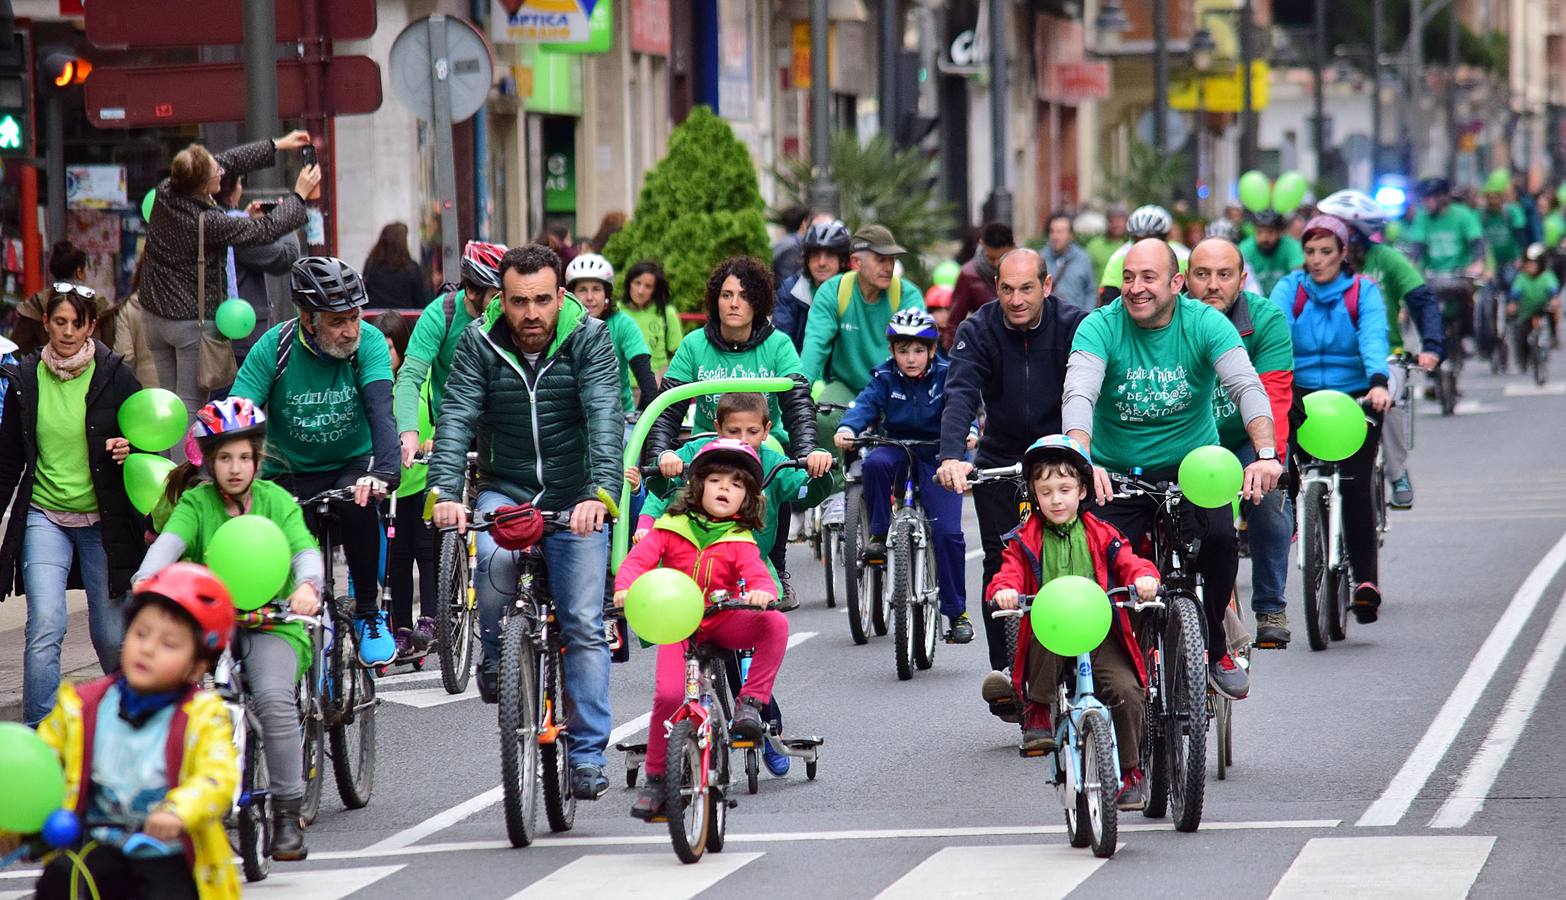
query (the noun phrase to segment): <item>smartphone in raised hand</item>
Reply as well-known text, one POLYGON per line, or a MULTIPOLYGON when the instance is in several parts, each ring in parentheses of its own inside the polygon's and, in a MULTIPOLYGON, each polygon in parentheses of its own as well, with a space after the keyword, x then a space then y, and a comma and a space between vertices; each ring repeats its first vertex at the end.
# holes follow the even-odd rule
MULTIPOLYGON (((301 153, 303 161, 306 166, 314 166, 318 165, 318 156, 316 148, 313 144, 307 144, 301 149, 301 153)), ((318 185, 305 200, 316 200, 320 198, 320 189, 318 185)))

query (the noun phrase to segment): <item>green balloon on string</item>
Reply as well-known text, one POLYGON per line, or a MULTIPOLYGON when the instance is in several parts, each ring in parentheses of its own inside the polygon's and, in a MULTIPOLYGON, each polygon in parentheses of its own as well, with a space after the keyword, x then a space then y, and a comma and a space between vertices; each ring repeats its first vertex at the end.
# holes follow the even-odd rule
POLYGON ((254 329, 256 322, 255 310, 248 302, 240 298, 230 298, 219 306, 214 316, 215 323, 220 333, 231 340, 241 340, 249 336, 254 329))
POLYGON ((950 260, 945 260, 935 266, 932 275, 932 284, 949 287, 954 286, 960 273, 961 267, 957 262, 950 260))
POLYGON ((150 223, 150 219, 155 205, 156 197, 156 188, 148 190, 142 199, 140 205, 141 212, 145 221, 150 223))
POLYGON ((1030 624, 1040 643, 1048 650, 1062 656, 1073 657, 1090 652, 1099 646, 1107 635, 1111 626, 1112 609, 1105 591, 1097 582, 1083 576, 1064 576, 1050 580, 1036 595, 1029 614, 1030 624))
POLYGON ((1243 467, 1234 453, 1219 445, 1207 445, 1192 450, 1181 462, 1178 472, 1178 481, 1184 496, 1196 506, 1208 509, 1219 509, 1230 505, 1243 486, 1243 467))
POLYGON ((145 388, 129 396, 121 405, 117 413, 117 419, 121 432, 136 449, 157 454, 170 448, 183 439, 188 426, 189 416, 182 400, 171 391, 159 388, 145 388))
POLYGON ((1272 195, 1272 209, 1285 216, 1292 213, 1300 206, 1310 186, 1304 176, 1297 172, 1291 171, 1282 174, 1274 185, 1272 195))
POLYGON ((51 814, 60 809, 64 801, 64 775, 59 755, 34 731, 19 723, 0 723, 0 831, 26 835, 38 833, 51 814))
POLYGON ((176 468, 175 463, 164 457, 149 453, 131 453, 125 460, 122 469, 127 496, 133 507, 145 515, 150 515, 163 495, 169 474, 176 468))
POLYGON ((281 528, 271 520, 261 515, 247 514, 232 518, 217 529, 206 549, 204 563, 229 589, 235 608, 241 611, 255 610, 277 598, 285 586, 291 569, 292 555, 288 541, 281 528))
POLYGON ((1318 390, 1305 395, 1302 402, 1306 417, 1296 432, 1296 440, 1300 448, 1315 458, 1328 462, 1338 462, 1352 457, 1363 445, 1369 431, 1363 410, 1356 399, 1342 391, 1318 390))
POLYGON ((701 623, 706 607, 701 589, 690 576, 676 569, 661 568, 649 571, 638 577, 629 588, 624 605, 626 620, 636 635, 654 644, 674 644, 688 639, 701 623))
POLYGON ((1238 192, 1241 203, 1248 210, 1254 213, 1264 212, 1268 208, 1271 191, 1271 184, 1264 174, 1256 170, 1250 170, 1241 176, 1238 183, 1238 192))

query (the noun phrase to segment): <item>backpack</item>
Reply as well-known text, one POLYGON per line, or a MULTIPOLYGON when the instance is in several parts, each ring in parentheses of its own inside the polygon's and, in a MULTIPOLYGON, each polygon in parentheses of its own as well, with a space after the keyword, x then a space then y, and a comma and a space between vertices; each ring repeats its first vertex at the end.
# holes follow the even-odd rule
MULTIPOLYGON (((853 291, 857 278, 857 272, 850 271, 844 274, 841 278, 837 290, 838 312, 839 320, 845 314, 851 302, 853 291)), ((891 310, 894 315, 899 310, 901 297, 901 289, 902 279, 894 278, 887 294, 889 298, 891 310)))
MULTIPOLYGON (((1359 323, 1359 299, 1361 280, 1360 276, 1354 275, 1350 285, 1343 295, 1343 302, 1356 329, 1359 323)), ((1296 289, 1293 308, 1293 315, 1297 319, 1304 309, 1309 299, 1302 279, 1296 289)))

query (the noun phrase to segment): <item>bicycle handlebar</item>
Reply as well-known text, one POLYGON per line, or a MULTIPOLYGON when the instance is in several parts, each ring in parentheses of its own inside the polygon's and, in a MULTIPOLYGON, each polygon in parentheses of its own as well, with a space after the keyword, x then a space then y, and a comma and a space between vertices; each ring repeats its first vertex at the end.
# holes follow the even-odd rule
POLYGON ((308 629, 318 629, 322 627, 322 617, 301 615, 277 610, 254 610, 237 614, 237 622, 242 625, 253 625, 267 623, 296 623, 304 625, 308 629))
MULTIPOLYGON (((1135 612, 1151 609, 1167 609, 1162 599, 1143 601, 1138 598, 1123 600, 1113 600, 1117 595, 1130 598, 1134 588, 1130 586, 1116 587, 1107 593, 1112 607, 1129 610, 1135 612)), ((1037 594, 1019 595, 1017 608, 995 610, 991 612, 991 619, 1021 618, 1027 615, 1037 594)), ((1166 596, 1166 589, 1161 584, 1157 590, 1157 597, 1162 598, 1166 596)))
POLYGON ((1022 479, 1022 473, 1021 462, 1008 466, 974 469, 965 477, 969 486, 999 481, 1018 481, 1022 479))

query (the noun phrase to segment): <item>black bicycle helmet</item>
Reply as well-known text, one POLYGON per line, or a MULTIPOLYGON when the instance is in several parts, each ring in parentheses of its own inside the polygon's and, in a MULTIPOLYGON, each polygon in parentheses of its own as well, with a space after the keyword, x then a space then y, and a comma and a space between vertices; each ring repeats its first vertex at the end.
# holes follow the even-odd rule
POLYGON ((1421 198, 1438 197, 1446 197, 1450 195, 1452 190, 1450 182, 1442 177, 1427 177, 1420 180, 1415 191, 1421 198))
POLYGON ((298 259, 291 268, 291 289, 294 302, 304 309, 314 312, 345 312, 365 306, 369 299, 358 271, 341 260, 333 257, 311 256, 298 259))
POLYGON ((1281 229, 1285 226, 1286 222, 1284 216, 1275 210, 1267 209, 1253 214, 1254 222, 1257 227, 1265 227, 1281 229))
POLYGON ((845 224, 838 219, 811 225, 803 239, 803 247, 806 253, 816 250, 827 250, 840 254, 849 254, 851 237, 845 224))

